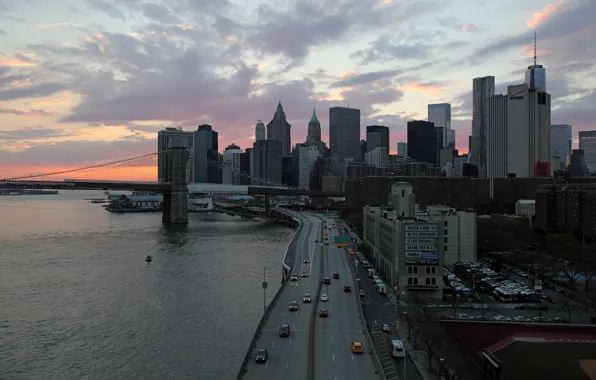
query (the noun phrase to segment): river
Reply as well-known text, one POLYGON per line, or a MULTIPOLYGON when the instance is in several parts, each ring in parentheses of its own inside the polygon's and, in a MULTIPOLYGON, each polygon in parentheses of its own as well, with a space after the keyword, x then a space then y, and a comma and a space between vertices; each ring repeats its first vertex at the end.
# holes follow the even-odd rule
POLYGON ((158 213, 118 214, 107 213, 99 204, 88 203, 84 198, 101 198, 101 192, 63 191, 58 195, 0 197, 0 380, 66 380, 231 379, 235 377, 263 310, 263 292, 261 284, 265 267, 268 281, 267 302, 272 298, 280 283, 280 260, 294 231, 267 221, 250 221, 218 214, 190 214, 189 226, 164 228, 158 213), (146 264, 144 258, 149 254, 153 256, 153 262, 146 264))

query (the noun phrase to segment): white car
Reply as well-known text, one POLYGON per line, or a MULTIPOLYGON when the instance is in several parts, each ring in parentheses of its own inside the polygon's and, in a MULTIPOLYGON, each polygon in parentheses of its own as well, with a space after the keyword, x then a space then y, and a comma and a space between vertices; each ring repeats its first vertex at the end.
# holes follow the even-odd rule
POLYGON ((303 302, 306 303, 311 303, 311 297, 309 293, 306 293, 303 298, 303 302))
POLYGON ((328 301, 328 297, 327 294, 322 294, 320 298, 321 303, 322 302, 326 302, 328 301))
POLYGON ((304 272, 302 274, 301 272, 301 277, 308 277, 308 273, 304 272))
POLYGON ((298 281, 298 276, 296 274, 292 274, 290 277, 290 280, 293 281, 298 281))

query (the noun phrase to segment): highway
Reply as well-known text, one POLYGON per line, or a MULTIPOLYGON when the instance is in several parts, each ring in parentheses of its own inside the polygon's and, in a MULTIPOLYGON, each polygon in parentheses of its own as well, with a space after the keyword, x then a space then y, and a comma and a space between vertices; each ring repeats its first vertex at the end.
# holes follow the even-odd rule
MULTIPOLYGON (((330 246, 324 246, 323 259, 323 277, 331 277, 331 285, 323 285, 321 293, 327 294, 330 299, 326 302, 318 302, 317 309, 327 308, 330 315, 326 318, 322 318, 317 315, 315 325, 315 342, 314 349, 315 379, 342 380, 366 380, 377 379, 374 366, 363 328, 360 319, 358 308, 359 297, 356 288, 354 279, 348 263, 349 256, 346 251, 333 245, 334 236, 338 235, 336 225, 328 230, 330 246), (352 354, 351 347, 351 341, 358 341, 362 343, 364 349, 362 354, 352 354), (352 292, 344 293, 344 285, 351 286, 352 292), (333 279, 333 272, 339 273, 340 279, 333 279)), ((335 225, 335 221, 331 222, 335 225)))
POLYGON ((303 380, 308 378, 309 346, 309 331, 311 315, 316 303, 316 296, 321 274, 320 269, 321 233, 317 226, 318 217, 307 214, 302 214, 302 219, 305 226, 297 242, 294 265, 292 273, 298 275, 298 281, 290 281, 284 289, 282 289, 278 301, 271 311, 257 344, 253 351, 245 374, 243 378, 247 380, 283 379, 288 380, 303 380), (262 348, 268 350, 269 356, 266 363, 255 363, 254 359, 256 350, 262 348), (289 337, 280 337, 278 333, 279 326, 285 323, 289 324, 291 331, 289 337), (299 311, 289 311, 288 304, 293 301, 299 302, 299 311), (303 297, 306 292, 312 295, 312 303, 303 303, 303 297), (309 277, 301 277, 302 272, 308 273, 309 277), (307 264, 303 263, 307 258, 311 262, 307 264), (315 240, 319 240, 318 244, 315 240))

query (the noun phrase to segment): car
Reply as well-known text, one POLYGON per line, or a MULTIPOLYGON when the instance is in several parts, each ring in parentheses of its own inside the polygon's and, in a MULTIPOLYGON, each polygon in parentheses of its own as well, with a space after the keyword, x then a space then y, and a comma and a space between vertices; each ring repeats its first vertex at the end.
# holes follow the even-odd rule
POLYGON ((319 316, 323 318, 324 318, 328 317, 329 313, 327 309, 320 309, 319 316))
POLYGON ((329 242, 326 241, 325 244, 327 247, 329 244, 329 242))
POLYGON ((266 362, 268 357, 268 353, 267 349, 261 349, 263 348, 259 349, 258 349, 255 355, 255 362, 260 363, 264 363, 266 362))
POLYGON ((320 298, 320 301, 323 302, 327 302, 329 298, 328 298, 327 294, 322 294, 320 298))
POLYGON ((311 295, 309 293, 305 293, 303 298, 303 302, 306 303, 311 303, 311 295))
POLYGON ((293 281, 298 281, 298 276, 296 274, 292 274, 290 277, 290 280, 293 281))
POLYGON ((354 353, 359 354, 363 352, 363 350, 362 343, 358 341, 353 341, 352 344, 352 353, 354 353))
POLYGON ((387 324, 383 324, 382 326, 382 330, 383 332, 387 332, 387 333, 391 331, 391 327, 387 324))
POLYGON ((330 285, 331 283, 331 279, 329 278, 324 278, 324 281, 323 281, 325 285, 330 285))
POLYGON ((340 277, 339 278, 339 273, 335 272, 334 274, 333 272, 333 278, 335 279, 339 279, 340 277))
POLYGON ((280 325, 278 329, 278 333, 280 337, 289 337, 290 335, 290 328, 289 324, 285 323, 284 323, 280 325))
POLYGON ((360 290, 359 293, 360 298, 364 298, 365 296, 365 294, 363 290, 360 290))
POLYGON ((289 311, 298 311, 298 303, 295 301, 293 301, 289 303, 289 311))
POLYGON ((307 264, 310 263, 309 259, 305 259, 304 258, 303 263, 307 264))
POLYGON ((351 254, 349 255, 354 255, 356 254, 352 251, 348 252, 351 254))
POLYGON ((344 285, 344 292, 351 292, 351 286, 347 285, 344 285))
POLYGON ((308 273, 304 272, 302 274, 301 272, 301 277, 304 277, 302 278, 307 277, 308 277, 308 273))
POLYGON ((318 243, 320 241, 317 239, 316 238, 315 243, 318 243))

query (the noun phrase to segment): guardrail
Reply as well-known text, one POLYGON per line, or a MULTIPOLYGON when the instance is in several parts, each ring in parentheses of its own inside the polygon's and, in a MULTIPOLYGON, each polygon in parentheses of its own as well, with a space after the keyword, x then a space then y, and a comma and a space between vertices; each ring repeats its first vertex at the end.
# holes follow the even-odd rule
MULTIPOLYGON (((358 294, 357 307, 359 312, 359 316, 363 330, 365 334, 369 351, 373 358, 374 365, 376 369, 377 378, 382 380, 386 380, 380 361, 379 356, 373 343, 372 338, 368 329, 362 308, 361 302, 359 298, 360 288, 360 283, 356 280, 356 290, 358 294)), ((349 262, 349 266, 352 273, 353 278, 357 279, 358 277, 357 272, 354 266, 353 262, 349 262)))
MULTIPOLYGON (((243 361, 237 376, 237 380, 242 380, 247 370, 247 367, 252 355, 253 350, 255 349, 263 328, 269 317, 272 309, 273 309, 283 290, 288 282, 287 279, 291 271, 291 266, 286 277, 284 275, 284 281, 266 309, 258 324, 243 361)), ((289 250, 291 249, 295 250, 296 241, 296 237, 299 236, 303 228, 303 223, 297 219, 299 223, 298 227, 293 236, 287 248, 281 263, 285 265, 285 260, 289 250)))
MULTIPOLYGON (((293 268, 286 264, 286 259, 292 243, 292 241, 288 246, 282 260, 282 264, 283 268, 287 271, 287 275, 285 277, 289 276, 292 269, 293 268)), ((298 224, 298 228, 293 238, 291 239, 293 240, 299 230, 301 229, 302 223, 300 220, 294 217, 293 220, 297 222, 298 224)), ((291 263, 295 262, 294 261, 294 257, 293 257, 295 252, 292 252, 292 259, 291 263)))
MULTIPOLYGON (((315 376, 315 329, 317 309, 319 304, 322 291, 322 287, 324 274, 324 246, 320 248, 320 271, 319 282, 316 295, 316 299, 311 316, 309 328, 309 347, 308 370, 308 380, 314 380, 315 376)), ((323 233, 321 228, 321 241, 323 241, 322 235, 323 233)))

